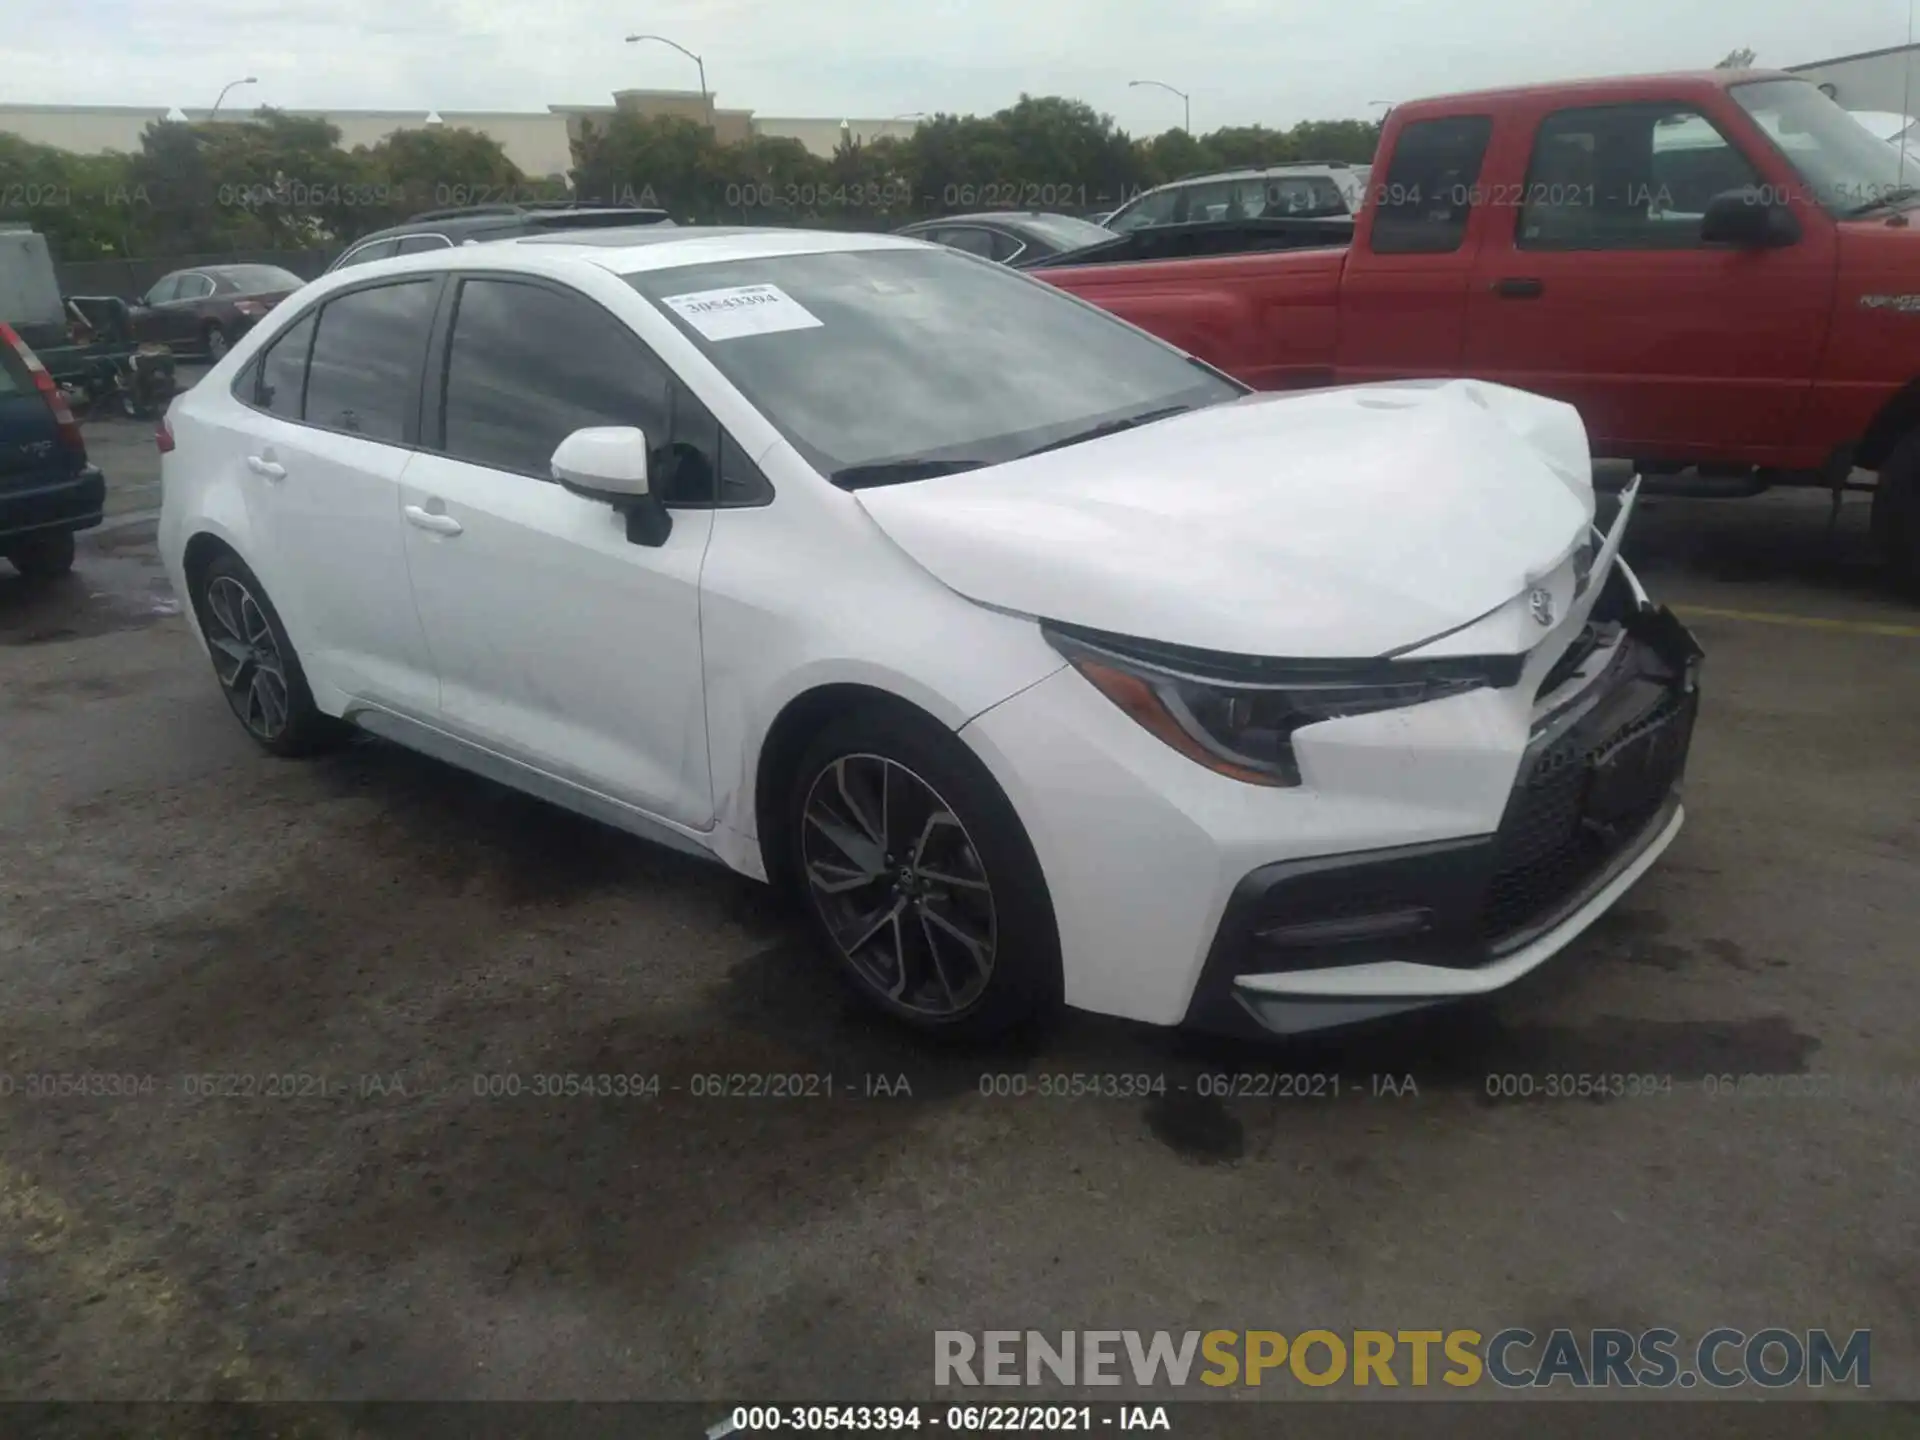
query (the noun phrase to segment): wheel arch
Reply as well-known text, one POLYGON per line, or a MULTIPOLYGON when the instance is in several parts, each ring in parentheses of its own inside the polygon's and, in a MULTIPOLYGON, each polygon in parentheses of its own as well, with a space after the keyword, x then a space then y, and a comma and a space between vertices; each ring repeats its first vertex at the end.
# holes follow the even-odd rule
POLYGON ((1878 470, 1905 435, 1920 428, 1920 378, 1910 382, 1886 401, 1870 423, 1855 450, 1854 463, 1862 468, 1878 470))
POLYGON ((838 717, 862 709, 891 709, 951 733, 955 728, 921 705, 897 693, 867 682, 842 680, 817 684, 791 697, 776 714, 760 746, 755 766, 753 815, 760 854, 768 881, 781 888, 788 881, 785 800, 795 769, 813 738, 838 717))

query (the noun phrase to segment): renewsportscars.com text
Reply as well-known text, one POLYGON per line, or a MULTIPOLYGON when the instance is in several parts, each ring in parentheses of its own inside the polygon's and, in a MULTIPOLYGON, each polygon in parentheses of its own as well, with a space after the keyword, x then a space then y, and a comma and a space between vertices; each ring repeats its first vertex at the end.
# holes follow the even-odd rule
POLYGON ((1505 1388, 1694 1388, 1871 1386, 1871 1330, 1859 1329, 1837 1338, 1825 1330, 1713 1328, 1688 1342, 1674 1329, 1557 1329, 1541 1334, 1517 1326, 1485 1334, 1477 1330, 1228 1331, 935 1331, 933 1380, 937 1386, 1018 1386, 1257 1387, 1268 1385, 1467 1388, 1491 1383, 1505 1388))

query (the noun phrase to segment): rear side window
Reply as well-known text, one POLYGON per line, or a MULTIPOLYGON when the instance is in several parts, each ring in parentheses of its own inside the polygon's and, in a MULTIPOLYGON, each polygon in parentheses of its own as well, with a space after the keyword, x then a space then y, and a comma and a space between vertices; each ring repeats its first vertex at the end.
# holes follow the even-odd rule
POLYGON ((301 420, 308 365, 308 357, 316 327, 316 314, 310 314, 294 324, 267 349, 259 363, 253 398, 255 407, 290 421, 301 420))
POLYGON ((952 226, 939 229, 933 232, 931 237, 941 244, 987 259, 995 258, 994 236, 986 230, 969 226, 952 226))
POLYGON ((647 434, 657 471, 665 464, 670 416, 670 375, 663 363, 610 314, 586 298, 535 285, 492 279, 473 279, 461 284, 446 361, 441 448, 452 458, 550 480, 552 451, 574 430, 594 426, 637 426, 647 434))
POLYGON ((386 239, 369 243, 357 249, 349 251, 334 268, 344 268, 354 265, 392 257, 397 252, 398 240, 386 239))
POLYGON ((397 253, 403 255, 450 247, 450 241, 437 234, 405 236, 398 242, 397 253))
POLYGON ((1474 195, 1492 128, 1490 116, 1460 116, 1410 123, 1401 130, 1383 183, 1377 185, 1370 248, 1379 254, 1446 253, 1457 251, 1464 241, 1474 195))
POLYGON ((309 362, 304 417, 307 423, 386 443, 404 443, 409 415, 413 412, 438 289, 438 277, 355 290, 323 304, 309 362))

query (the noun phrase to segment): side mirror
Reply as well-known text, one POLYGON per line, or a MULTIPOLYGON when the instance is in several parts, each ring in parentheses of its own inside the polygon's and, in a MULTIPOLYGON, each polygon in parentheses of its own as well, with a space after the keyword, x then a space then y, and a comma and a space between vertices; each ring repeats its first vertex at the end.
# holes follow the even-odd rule
POLYGON ((654 547, 663 544, 671 530, 671 515, 651 493, 649 481, 649 448, 646 435, 637 427, 587 427, 572 432, 557 446, 550 463, 554 479, 566 489, 585 498, 607 503, 626 518, 629 541, 654 547))
POLYGON ((1800 225, 1789 209, 1782 205, 1769 203, 1761 190, 1752 187, 1721 192, 1710 200, 1702 221, 1701 238, 1706 244, 1722 244, 1744 249, 1778 248, 1795 244, 1801 237, 1800 225))

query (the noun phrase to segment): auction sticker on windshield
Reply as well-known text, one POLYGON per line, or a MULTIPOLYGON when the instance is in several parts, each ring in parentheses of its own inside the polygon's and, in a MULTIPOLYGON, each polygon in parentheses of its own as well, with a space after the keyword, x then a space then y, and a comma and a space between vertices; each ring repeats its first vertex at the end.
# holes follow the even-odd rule
POLYGON ((662 303, 678 313, 706 339, 715 341, 822 326, 823 322, 774 284, 759 284, 724 288, 664 297, 662 303))

